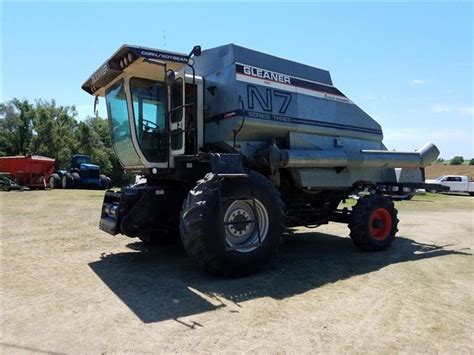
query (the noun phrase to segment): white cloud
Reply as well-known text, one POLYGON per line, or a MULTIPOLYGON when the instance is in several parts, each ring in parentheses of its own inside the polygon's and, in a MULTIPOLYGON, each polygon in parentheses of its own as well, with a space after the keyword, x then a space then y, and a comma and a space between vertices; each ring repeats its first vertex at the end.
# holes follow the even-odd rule
POLYGON ((432 112, 435 113, 451 113, 456 114, 462 116, 474 116, 474 106, 458 106, 442 104, 437 104, 439 105, 434 105, 432 108, 432 112))
POLYGON ((414 79, 411 81, 411 85, 414 86, 420 86, 425 84, 425 80, 419 79, 414 79))
POLYGON ((389 150, 394 149, 398 151, 413 151, 420 148, 425 142, 432 142, 438 147, 441 152, 441 157, 448 158, 457 155, 468 157, 474 156, 474 144, 472 140, 472 130, 454 129, 456 128, 446 129, 435 129, 429 130, 422 127, 418 128, 384 128, 384 142, 389 150))
POLYGON ((463 116, 474 116, 474 106, 467 106, 465 107, 461 107, 457 108, 458 113, 463 116))
POLYGON ((452 110, 450 106, 446 105, 443 105, 439 104, 432 107, 432 112, 436 113, 451 112, 452 110))
POLYGON ((419 130, 410 128, 401 128, 397 129, 389 128, 388 129, 384 129, 384 137, 386 140, 401 141, 406 141, 411 142, 418 141, 420 137, 419 130))

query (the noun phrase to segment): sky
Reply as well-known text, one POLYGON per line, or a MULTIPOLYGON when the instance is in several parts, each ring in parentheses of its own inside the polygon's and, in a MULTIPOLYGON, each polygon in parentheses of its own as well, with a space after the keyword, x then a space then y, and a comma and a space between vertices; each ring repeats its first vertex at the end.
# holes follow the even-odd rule
MULTIPOLYGON (((441 149, 441 157, 448 159, 458 154, 468 158, 474 157, 473 130, 474 111, 473 88, 473 6, 471 2, 453 3, 318 2, 292 3, 273 2, 209 3, 181 2, 168 3, 108 2, 3 2, 1 10, 2 39, 0 100, 4 102, 16 97, 30 99, 55 99, 59 105, 76 105, 80 120, 93 115, 93 98, 81 90, 81 84, 120 46, 126 43, 187 53, 198 43, 204 49, 232 43, 328 70, 336 87, 382 125, 386 148, 413 151, 431 140, 441 149)), ((102 103, 98 113, 105 117, 105 109, 102 103)))

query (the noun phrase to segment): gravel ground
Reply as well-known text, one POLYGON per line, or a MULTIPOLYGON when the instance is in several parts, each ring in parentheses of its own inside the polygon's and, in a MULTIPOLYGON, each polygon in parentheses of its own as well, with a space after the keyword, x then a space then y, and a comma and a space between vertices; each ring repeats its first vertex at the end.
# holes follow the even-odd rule
POLYGON ((474 353, 474 339, 472 329, 474 322, 474 266, 473 261, 474 197, 427 195, 398 203, 400 222, 398 238, 390 250, 377 253, 360 252, 352 246, 346 225, 332 224, 313 230, 301 229, 286 237, 279 256, 261 274, 241 279, 215 278, 202 273, 185 255, 179 244, 149 249, 134 239, 107 236, 96 228, 103 193, 99 191, 54 190, 1 193, 1 345, 3 353, 89 353, 246 352, 250 353, 373 352, 474 353))

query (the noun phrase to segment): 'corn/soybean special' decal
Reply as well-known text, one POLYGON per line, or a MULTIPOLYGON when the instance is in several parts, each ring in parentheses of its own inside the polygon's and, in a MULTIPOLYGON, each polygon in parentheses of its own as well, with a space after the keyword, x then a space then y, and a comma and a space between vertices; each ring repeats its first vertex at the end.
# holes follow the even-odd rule
POLYGON ((325 99, 349 104, 353 103, 343 93, 333 86, 295 77, 240 63, 236 63, 236 77, 238 81, 275 88, 278 89, 325 99))

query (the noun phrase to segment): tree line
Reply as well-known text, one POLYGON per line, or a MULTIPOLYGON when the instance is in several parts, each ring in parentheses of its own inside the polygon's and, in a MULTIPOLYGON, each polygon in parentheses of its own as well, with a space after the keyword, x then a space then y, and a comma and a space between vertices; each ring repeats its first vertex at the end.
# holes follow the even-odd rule
POLYGON ((126 185, 134 179, 130 174, 125 174, 119 162, 112 149, 107 120, 99 117, 89 117, 84 120, 78 120, 75 106, 65 106, 57 105, 55 101, 37 100, 33 103, 28 100, 21 100, 16 98, 0 104, 0 156, 25 155, 41 155, 55 159, 55 169, 67 168, 71 154, 85 154, 91 156, 92 162, 100 166, 103 174, 108 175, 115 186, 126 185))
POLYGON ((463 156, 454 156, 453 158, 447 161, 443 160, 445 159, 439 158, 437 161, 437 163, 443 164, 456 165, 461 165, 465 163, 466 163, 469 165, 474 165, 474 158, 470 159, 469 161, 465 160, 463 156))

